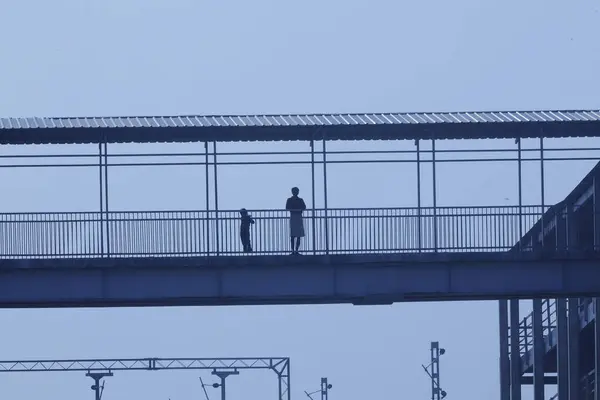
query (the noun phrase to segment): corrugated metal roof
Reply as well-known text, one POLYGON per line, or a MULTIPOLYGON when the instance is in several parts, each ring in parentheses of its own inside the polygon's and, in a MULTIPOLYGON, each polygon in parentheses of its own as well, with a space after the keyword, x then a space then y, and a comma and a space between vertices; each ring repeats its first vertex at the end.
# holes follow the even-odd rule
POLYGON ((361 125, 412 124, 476 123, 571 122, 600 121, 600 110, 588 110, 584 111, 547 111, 481 112, 415 113, 326 114, 263 115, 213 116, 160 116, 138 117, 107 117, 21 118, 0 118, 0 129, 32 129, 43 128, 47 129, 78 128, 150 128, 191 127, 265 127, 361 125))
POLYGON ((218 140, 223 141, 284 140, 308 140, 325 136, 332 140, 450 138, 535 137, 597 136, 600 119, 600 110, 582 110, 578 111, 541 111, 406 113, 257 115, 219 116, 164 116, 128 117, 0 118, 0 143, 89 143, 104 140, 111 142, 153 142, 218 140), (569 132, 569 128, 554 129, 547 132, 539 132, 540 127, 559 124, 594 126, 593 131, 569 132), (506 132, 506 124, 521 126, 506 132))

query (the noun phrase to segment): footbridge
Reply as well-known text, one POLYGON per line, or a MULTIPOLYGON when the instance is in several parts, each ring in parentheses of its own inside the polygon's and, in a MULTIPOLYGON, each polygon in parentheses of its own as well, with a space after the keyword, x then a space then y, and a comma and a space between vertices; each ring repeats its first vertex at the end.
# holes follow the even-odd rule
POLYGON ((378 304, 404 301, 449 300, 582 296, 600 292, 600 271, 597 267, 600 256, 594 251, 568 247, 566 243, 548 242, 538 249, 528 245, 516 249, 520 219, 532 225, 539 207, 439 209, 434 221, 431 209, 415 210, 407 209, 353 210, 330 210, 326 221, 321 210, 306 213, 305 222, 307 234, 300 255, 290 255, 286 211, 252 211, 256 226, 252 233, 254 253, 244 253, 239 238, 239 222, 234 212, 221 212, 211 219, 201 212, 109 213, 103 216, 96 213, 68 214, 20 214, 2 215, 0 249, 1 254, 0 305, 8 307, 281 304, 333 303, 378 304))
MULTIPOLYGON (((600 294, 598 202, 596 178, 591 174, 591 199, 583 205, 545 204, 527 205, 522 201, 521 166, 524 158, 521 140, 538 139, 543 182, 544 138, 596 136, 600 134, 600 111, 539 111, 535 112, 294 115, 264 116, 80 118, 44 118, 0 119, 0 143, 17 145, 40 144, 48 145, 97 144, 99 153, 76 155, 97 161, 71 165, 76 168, 91 167, 99 170, 100 209, 87 212, 35 213, 0 213, 0 307, 87 307, 189 305, 301 304, 347 303, 356 304, 385 304, 404 301, 582 297, 600 294), (305 233, 299 255, 290 255, 288 210, 248 210, 255 222, 251 230, 252 253, 245 252, 240 241, 240 210, 220 210, 217 186, 221 154, 216 151, 219 141, 308 141, 311 152, 300 153, 311 168, 312 188, 303 217, 305 233), (106 145, 128 142, 204 142, 206 153, 183 155, 205 157, 199 164, 206 174, 206 205, 200 210, 115 211, 109 203, 108 170, 118 164, 106 145), (414 140, 418 201, 414 207, 342 209, 328 207, 327 190, 328 143, 335 140, 414 140), (436 142, 448 139, 507 139, 515 139, 517 158, 504 159, 519 165, 519 201, 511 206, 441 207, 436 203, 436 142), (422 204, 422 164, 433 169, 433 207, 422 204), (316 207, 316 165, 322 170, 323 207, 316 207), (431 143, 430 151, 420 147, 423 142, 431 143)), ((2 167, 44 167, 44 164, 27 165, 14 163, 2 167)), ((395 154, 392 150, 379 153, 395 154)))

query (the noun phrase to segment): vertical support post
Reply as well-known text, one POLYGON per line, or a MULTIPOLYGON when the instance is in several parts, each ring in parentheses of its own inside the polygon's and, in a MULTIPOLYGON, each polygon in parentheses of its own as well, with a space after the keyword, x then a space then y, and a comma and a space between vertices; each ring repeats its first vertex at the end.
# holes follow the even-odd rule
POLYGON ((600 179, 594 176, 593 185, 593 213, 594 235, 594 251, 600 251, 600 179))
POLYGON ((437 395, 436 394, 436 379, 437 379, 439 375, 437 371, 436 372, 437 367, 435 359, 434 346, 435 341, 434 343, 433 341, 431 344, 430 352, 431 366, 432 371, 431 372, 431 400, 439 400, 437 395))
POLYGON ((290 360, 286 359, 281 365, 281 370, 277 369, 277 367, 272 367, 276 373, 278 377, 278 391, 279 395, 278 400, 291 400, 291 385, 290 360))
POLYGON ((430 350, 431 356, 431 360, 429 366, 431 368, 431 372, 428 371, 426 367, 422 366, 429 375, 431 379, 431 400, 439 400, 443 399, 446 395, 441 388, 440 383, 440 356, 444 354, 445 350, 439 348, 439 342, 431 342, 430 350))
POLYGON ((420 143, 418 138, 415 141, 416 146, 417 168, 417 222, 418 251, 421 252, 422 250, 422 217, 421 182, 421 164, 420 143))
POLYGON ((321 400, 328 400, 328 392, 331 387, 332 386, 328 384, 328 380, 326 377, 322 377, 324 378, 321 378, 321 400))
POLYGON ((519 328, 520 324, 519 315, 519 300, 511 299, 509 304, 510 310, 510 361, 511 383, 510 381, 511 389, 511 400, 521 400, 521 377, 522 373, 520 349, 520 335, 519 328))
POLYGON ((312 240, 313 254, 316 255, 317 246, 316 245, 316 205, 315 182, 315 161, 314 140, 310 140, 311 156, 311 182, 312 204, 312 240))
POLYGON ((104 195, 105 207, 104 207, 106 215, 106 248, 107 256, 110 257, 111 251, 111 239, 110 235, 111 231, 110 227, 109 204, 109 198, 108 175, 108 153, 107 140, 105 137, 104 146, 104 195))
POLYGON ((578 301, 578 298, 568 298, 568 313, 569 335, 568 339, 569 357, 569 400, 578 400, 580 393, 580 378, 581 380, 579 364, 579 346, 580 324, 578 301))
POLYGON ((217 153, 217 142, 213 140, 213 149, 214 171, 214 194, 215 216, 215 235, 216 255, 218 256, 220 252, 220 236, 219 238, 220 232, 219 225, 220 221, 219 216, 218 191, 218 176, 217 153))
POLYGON ((594 337, 594 360, 595 358, 594 381, 595 386, 594 389, 594 400, 600 400, 600 320, 600 297, 596 297, 594 300, 595 320, 594 322, 595 326, 594 337))
POLYGON ((575 249, 576 245, 576 234, 574 214, 573 205, 567 202, 566 201, 565 207, 566 231, 565 235, 566 241, 566 250, 571 251, 575 249))
POLYGON ((432 160, 433 194, 433 219, 434 241, 434 251, 438 253, 438 246, 437 211, 437 189, 436 166, 436 158, 435 139, 432 139, 432 160))
POLYGON ((287 400, 291 400, 291 370, 290 361, 288 358, 286 365, 286 384, 287 390, 286 392, 287 400))
POLYGON ((326 142, 326 138, 323 134, 323 168, 324 190, 324 203, 325 225, 325 251, 328 256, 329 252, 329 245, 328 224, 328 202, 327 179, 327 157, 326 142))
POLYGON ((103 165, 104 161, 103 156, 103 150, 102 143, 100 142, 98 143, 99 157, 99 190, 100 212, 100 252, 101 256, 104 256, 104 204, 104 200, 103 165))
POLYGON ((113 372, 107 371, 109 372, 87 372, 86 376, 91 378, 94 380, 94 384, 91 387, 95 394, 95 400, 101 400, 103 388, 100 384, 103 378, 113 376, 113 372))
POLYGON ((543 249, 545 242, 545 225, 544 221, 545 207, 545 187, 544 164, 544 140, 542 136, 540 139, 540 168, 541 190, 541 204, 542 208, 541 213, 541 245, 543 249))
POLYGON ((567 228, 568 226, 567 219, 567 215, 566 206, 562 205, 557 208, 554 217, 556 221, 556 226, 555 230, 556 234, 556 247, 557 251, 566 251, 568 248, 567 228))
POLYGON ((509 348, 509 331, 508 300, 498 300, 499 308, 499 325, 500 347, 500 391, 500 400, 510 400, 510 371, 509 348))
POLYGON ((532 323, 533 327, 533 346, 534 378, 534 400, 545 400, 544 395, 544 361, 545 347, 543 333, 542 299, 533 299, 533 319, 532 323))
POLYGON ((520 138, 516 139, 518 147, 517 151, 518 153, 518 203, 519 209, 518 214, 519 222, 518 227, 519 225, 519 250, 522 251, 523 249, 523 240, 522 242, 523 234, 523 206, 522 183, 522 151, 521 142, 520 138))
POLYGON ((205 152, 205 178, 206 200, 206 229, 205 233, 206 251, 206 256, 210 255, 210 190, 209 167, 209 147, 208 142, 204 142, 205 152))
POLYGON ((212 375, 219 377, 221 381, 219 385, 218 385, 221 389, 221 398, 222 400, 226 400, 226 378, 230 376, 231 375, 239 375, 239 371, 235 370, 231 371, 224 371, 212 370, 212 375))
POLYGON ((556 300, 556 316, 557 332, 557 367, 558 399, 568 399, 569 393, 569 364, 568 331, 567 308, 567 301, 563 297, 556 300))

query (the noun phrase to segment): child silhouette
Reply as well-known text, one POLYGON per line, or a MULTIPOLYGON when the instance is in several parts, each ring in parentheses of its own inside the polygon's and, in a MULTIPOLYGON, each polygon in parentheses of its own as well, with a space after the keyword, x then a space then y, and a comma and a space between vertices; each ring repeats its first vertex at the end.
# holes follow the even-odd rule
POLYGON ((240 211, 241 220, 240 227, 240 236, 243 247, 243 253, 249 253, 253 251, 250 239, 250 225, 255 223, 254 219, 249 215, 248 211, 244 207, 240 211))

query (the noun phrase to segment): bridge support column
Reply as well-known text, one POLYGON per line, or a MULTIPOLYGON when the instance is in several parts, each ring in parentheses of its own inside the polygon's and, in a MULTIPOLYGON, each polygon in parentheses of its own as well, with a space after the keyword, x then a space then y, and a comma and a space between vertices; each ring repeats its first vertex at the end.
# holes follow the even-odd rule
POLYGON ((205 237, 206 255, 210 254, 210 188, 209 165, 209 147, 208 142, 204 142, 205 152, 205 185, 206 195, 205 199, 206 205, 206 229, 204 233, 205 237))
POLYGON ((437 209, 437 186, 436 163, 436 152, 435 141, 436 140, 432 139, 432 182, 433 212, 433 219, 434 251, 438 253, 438 232, 437 209))
POLYGON ((99 170, 99 189, 100 211, 100 225, 99 250, 100 254, 110 256, 110 241, 109 243, 110 235, 109 231, 110 225, 108 219, 109 206, 108 185, 108 150, 106 141, 106 137, 103 142, 99 142, 99 164, 98 162, 99 170))
POLYGON ((567 305, 566 299, 562 298, 556 300, 556 308, 557 340, 557 369, 558 391, 558 400, 568 399, 569 393, 569 355, 567 305))
POLYGON ((500 400, 510 400, 510 362, 509 353, 510 355, 509 346, 509 327, 508 300, 499 300, 499 325, 500 347, 500 357, 499 361, 500 365, 500 400))
POLYGON ((214 177, 214 195, 215 217, 215 239, 216 255, 218 256, 220 252, 220 232, 219 225, 220 220, 219 215, 219 211, 218 180, 218 176, 217 147, 217 143, 215 140, 213 143, 214 177))
POLYGON ((595 400, 600 400, 600 320, 599 322, 600 314, 600 297, 594 298, 595 319, 594 324, 595 322, 594 347, 595 364, 594 377, 594 390, 595 400))
POLYGON ((581 376, 580 377, 579 358, 579 346, 580 324, 578 301, 578 298, 569 298, 568 303, 569 340, 569 400, 579 400, 581 376))
POLYGON ((544 247, 545 245, 545 235, 544 228, 546 225, 544 220, 545 208, 546 208, 545 203, 545 185, 544 162, 544 138, 542 137, 538 140, 540 140, 540 172, 541 204, 542 208, 541 213, 541 224, 542 228, 541 233, 541 246, 544 247))
POLYGON ((511 400, 521 400, 521 382, 522 370, 519 339, 520 335, 519 328, 520 323, 519 316, 519 300, 510 300, 510 373, 511 377, 510 381, 511 391, 511 400))
POLYGON ((594 250, 600 250, 600 179, 595 176, 593 186, 593 213, 594 235, 594 250))
POLYGON ((523 244, 522 239, 524 234, 523 229, 523 207, 522 184, 522 155, 521 140, 516 138, 517 147, 518 185, 518 193, 519 215, 519 248, 521 252, 523 249, 523 244))
POLYGON ((542 299, 533 299, 533 346, 534 378, 533 382, 534 388, 534 400, 545 400, 544 395, 544 363, 545 347, 543 334, 542 299))
POLYGON ((324 199, 325 227, 324 225, 325 231, 324 233, 325 237, 325 252, 328 256, 329 252, 329 231, 328 208, 328 201, 327 178, 327 155, 326 138, 324 134, 322 143, 323 149, 323 181, 324 199))
POLYGON ((316 217, 315 213, 316 207, 315 180, 315 157, 314 140, 310 140, 311 156, 311 193, 312 215, 312 223, 311 221, 312 228, 312 243, 313 255, 317 255, 316 251, 317 247, 316 242, 316 217))
POLYGON ((416 151, 416 164, 417 172, 416 170, 417 180, 417 230, 418 240, 417 238, 418 251, 421 252, 422 250, 422 214, 421 185, 421 169, 420 144, 419 139, 415 139, 416 151))

